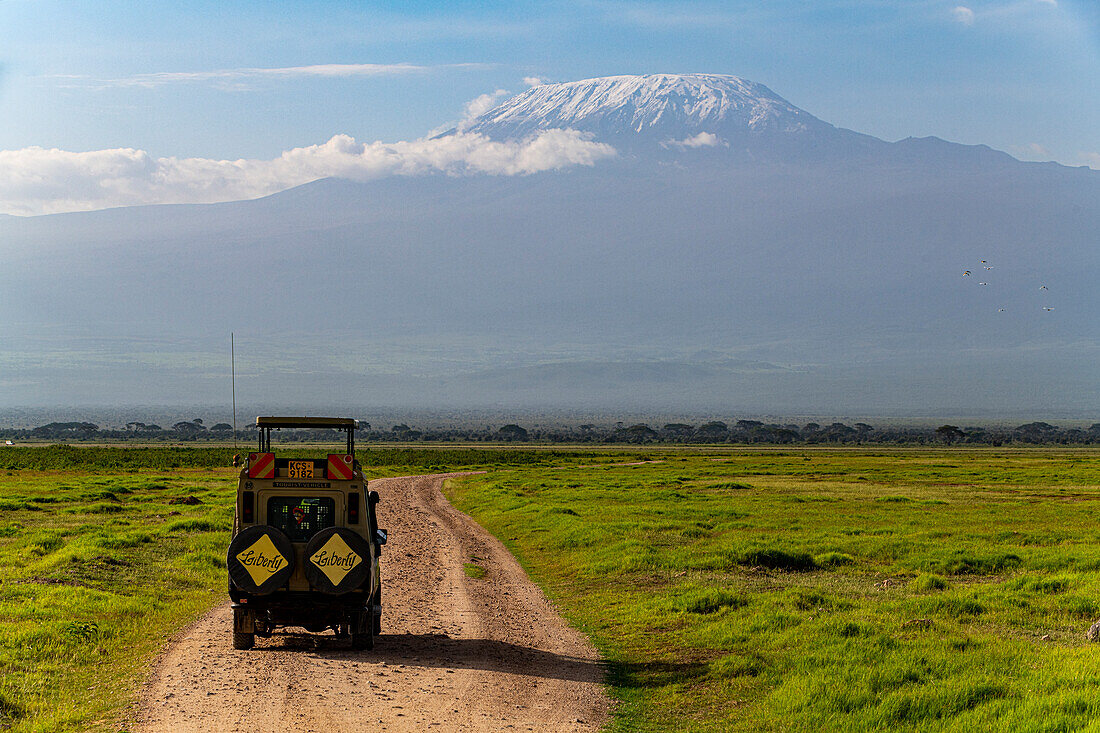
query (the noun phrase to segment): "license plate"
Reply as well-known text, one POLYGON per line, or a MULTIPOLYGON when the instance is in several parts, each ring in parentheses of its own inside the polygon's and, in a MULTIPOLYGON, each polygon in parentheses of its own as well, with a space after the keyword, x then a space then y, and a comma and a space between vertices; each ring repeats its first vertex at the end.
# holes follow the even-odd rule
POLYGON ((305 478, 309 479, 314 478, 314 466, 313 461, 292 461, 288 462, 288 478, 305 478))

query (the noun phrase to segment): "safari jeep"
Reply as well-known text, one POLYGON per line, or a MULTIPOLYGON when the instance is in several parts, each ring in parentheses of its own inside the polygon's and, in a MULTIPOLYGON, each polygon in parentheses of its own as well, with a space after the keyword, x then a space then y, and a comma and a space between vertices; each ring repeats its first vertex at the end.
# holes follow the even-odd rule
POLYGON ((229 594, 233 604, 233 647, 247 650, 255 645, 255 636, 269 637, 277 627, 298 626, 314 633, 332 628, 339 637, 349 636, 354 649, 370 649, 381 628, 381 585, 378 562, 387 533, 377 528, 376 509, 379 497, 376 491, 367 491, 367 482, 355 457, 356 420, 347 418, 293 417, 257 417, 256 424, 259 435, 258 451, 249 454, 239 476, 233 536, 228 551, 229 594), (346 450, 318 459, 278 458, 271 448, 272 432, 282 429, 313 429, 346 432, 346 450))

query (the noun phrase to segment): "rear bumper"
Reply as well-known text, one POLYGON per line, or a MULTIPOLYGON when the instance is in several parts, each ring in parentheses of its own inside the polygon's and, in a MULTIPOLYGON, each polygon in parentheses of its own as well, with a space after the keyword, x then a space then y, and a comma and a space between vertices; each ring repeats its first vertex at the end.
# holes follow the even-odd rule
POLYGON ((328 628, 351 627, 362 625, 367 619, 382 614, 380 605, 370 603, 371 599, 365 592, 356 591, 342 596, 327 596, 317 593, 302 593, 286 592, 257 597, 244 597, 233 603, 234 631, 240 633, 254 633, 265 635, 275 628, 287 626, 298 626, 314 632, 328 628))

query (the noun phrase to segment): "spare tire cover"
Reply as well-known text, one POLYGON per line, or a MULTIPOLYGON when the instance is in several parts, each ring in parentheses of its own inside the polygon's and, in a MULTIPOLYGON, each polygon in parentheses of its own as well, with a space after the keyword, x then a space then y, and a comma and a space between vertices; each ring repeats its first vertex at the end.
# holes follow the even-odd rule
POLYGON ((312 587, 322 592, 336 595, 346 593, 358 588, 371 576, 371 559, 369 543, 362 537, 349 529, 341 527, 330 527, 315 534, 308 542, 304 555, 304 571, 312 587))
POLYGON ((269 594, 287 583, 294 569, 294 551, 289 539, 281 530, 270 526, 263 525, 249 527, 243 530, 231 541, 227 554, 227 565, 230 577, 237 587, 247 592, 258 595, 269 594))

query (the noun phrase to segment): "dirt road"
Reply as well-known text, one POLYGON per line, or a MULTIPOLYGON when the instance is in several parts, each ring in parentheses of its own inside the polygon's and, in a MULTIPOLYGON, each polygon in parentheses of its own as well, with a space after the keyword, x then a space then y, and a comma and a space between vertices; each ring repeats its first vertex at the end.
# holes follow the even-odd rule
POLYGON ((143 691, 136 717, 139 730, 150 732, 223 731, 315 731, 329 733, 357 730, 414 731, 594 731, 605 721, 609 704, 601 686, 602 674, 596 653, 579 633, 569 628, 504 547, 475 523, 452 507, 440 493, 443 475, 377 480, 369 485, 380 493, 379 525, 390 531, 383 557, 383 633, 373 651, 353 652, 347 640, 289 629, 266 640, 258 638, 255 650, 244 652, 231 649, 231 613, 228 605, 220 606, 188 629, 160 659, 143 691), (463 564, 472 561, 487 569, 483 579, 467 578, 463 564))

